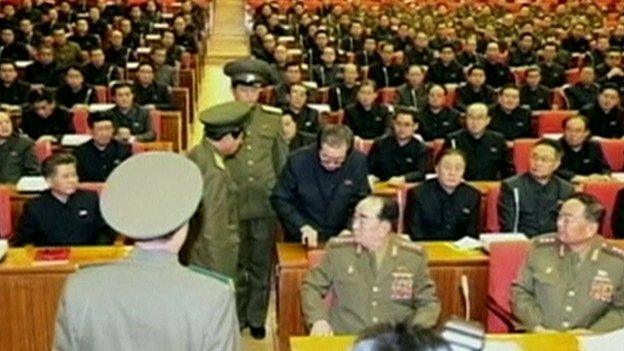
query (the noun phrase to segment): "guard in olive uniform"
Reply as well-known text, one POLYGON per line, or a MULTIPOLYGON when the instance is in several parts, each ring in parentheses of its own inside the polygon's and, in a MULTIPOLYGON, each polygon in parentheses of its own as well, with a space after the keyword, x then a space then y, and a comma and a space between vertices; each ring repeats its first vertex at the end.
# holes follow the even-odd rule
POLYGON ((218 105, 203 111, 200 115, 200 121, 204 124, 205 138, 189 152, 189 158, 201 169, 204 184, 202 204, 195 217, 190 230, 191 234, 187 243, 190 247, 190 263, 197 266, 210 269, 233 279, 237 279, 239 238, 238 227, 238 215, 236 199, 237 193, 237 187, 231 174, 225 166, 225 158, 233 156, 238 150, 242 141, 242 126, 252 109, 252 105, 236 101, 218 105))
POLYGON ((434 326, 438 319, 440 311, 440 303, 437 297, 435 286, 428 273, 426 255, 422 248, 404 236, 391 232, 391 222, 398 214, 398 208, 394 214, 390 206, 398 207, 392 201, 373 196, 363 199, 357 206, 354 217, 354 233, 346 231, 328 242, 325 255, 320 264, 309 272, 302 285, 302 305, 307 324, 312 327, 312 335, 324 335, 316 329, 318 321, 328 323, 332 334, 357 334, 367 327, 382 323, 405 321, 426 328, 434 326), (368 225, 361 221, 378 221, 380 230, 387 231, 383 236, 385 240, 379 249, 369 250, 362 245, 362 238, 371 235, 363 233, 368 225), (336 303, 328 311, 322 299, 332 290, 336 303))
POLYGON ((512 287, 512 307, 514 315, 531 331, 546 329, 565 331, 577 329, 587 329, 594 332, 607 332, 624 327, 624 250, 609 243, 601 236, 597 234, 605 209, 595 197, 585 194, 576 194, 564 203, 559 214, 557 234, 547 234, 534 239, 528 257, 512 287))
POLYGON ((240 339, 235 310, 235 302, 232 284, 228 279, 211 272, 185 268, 178 263, 177 253, 186 237, 189 219, 196 210, 201 198, 202 180, 200 172, 192 162, 182 156, 171 153, 153 152, 132 157, 117 167, 108 179, 100 200, 103 217, 111 227, 137 241, 129 258, 115 263, 82 269, 68 279, 59 304, 53 349, 61 351, 74 350, 102 351, 107 350, 176 350, 182 348, 186 350, 236 351, 240 348, 240 339))
MULTIPOLYGON (((288 148, 281 134, 281 109, 255 104, 244 126, 245 140, 240 150, 235 157, 226 160, 226 166, 230 171, 238 188, 239 233, 241 240, 239 251, 240 278, 237 287, 237 305, 241 327, 249 325, 253 336, 262 339, 266 332, 264 328, 268 306, 269 290, 269 281, 272 264, 272 251, 275 240, 276 216, 269 203, 269 198, 276 181, 276 177, 288 154, 288 148)), ((224 68, 224 73, 231 77, 233 90, 239 85, 253 86, 276 82, 272 68, 266 63, 259 60, 244 59, 228 63, 224 68)))

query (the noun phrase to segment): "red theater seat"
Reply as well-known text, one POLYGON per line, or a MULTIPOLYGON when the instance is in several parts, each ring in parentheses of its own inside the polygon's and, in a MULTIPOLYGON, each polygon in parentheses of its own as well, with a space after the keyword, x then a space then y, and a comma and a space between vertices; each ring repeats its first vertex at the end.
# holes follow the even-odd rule
POLYGON ((88 134, 90 129, 88 125, 88 120, 89 112, 87 108, 80 107, 74 109, 72 117, 72 121, 74 129, 77 134, 88 134))
POLYGON ((397 89, 392 87, 387 87, 379 89, 378 96, 379 103, 393 105, 397 100, 397 89))
POLYGON ((500 232, 500 224, 498 216, 498 201, 500 194, 500 185, 498 186, 494 186, 489 189, 487 193, 486 200, 486 225, 485 232, 495 233, 500 232))
POLYGON ((523 173, 529 170, 529 163, 530 153, 532 146, 539 140, 535 139, 515 139, 513 147, 513 161, 516 173, 523 173))
POLYGON ((354 148, 360 151, 366 155, 368 155, 372 146, 374 142, 374 140, 364 139, 358 139, 358 140, 354 146, 356 147, 354 148))
POLYGON ((624 169, 624 140, 616 139, 601 139, 600 142, 605 158, 610 167, 612 171, 619 172, 624 169))
POLYGON ((613 235, 611 225, 611 219, 617 194, 620 189, 624 188, 624 183, 616 182, 590 182, 584 184, 584 188, 583 192, 596 196, 605 207, 606 213, 601 226, 600 233, 607 238, 613 238, 613 235))
POLYGON ((43 141, 39 142, 35 142, 35 153, 37 158, 40 163, 44 161, 47 158, 52 155, 53 151, 52 143, 48 141, 43 141))
POLYGON ((8 187, 4 186, 0 186, 0 238, 4 239, 8 239, 12 237, 14 233, 13 232, 11 214, 10 191, 8 187))
POLYGON ((564 129, 563 124, 566 118, 576 114, 576 111, 566 110, 555 110, 551 111, 540 111, 535 113, 538 122, 537 125, 538 134, 541 138, 544 134, 551 133, 563 133, 564 129))

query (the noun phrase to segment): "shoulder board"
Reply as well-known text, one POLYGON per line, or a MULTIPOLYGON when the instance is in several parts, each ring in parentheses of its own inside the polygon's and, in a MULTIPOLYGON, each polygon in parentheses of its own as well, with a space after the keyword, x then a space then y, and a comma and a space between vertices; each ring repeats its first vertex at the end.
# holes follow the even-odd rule
POLYGON ((606 243, 606 242, 602 244, 602 251, 603 251, 617 257, 618 258, 624 260, 624 249, 621 248, 612 244, 606 243))
POLYGON ((397 241, 398 248, 399 247, 418 254, 422 254, 424 253, 424 249, 421 245, 414 242, 409 241, 409 240, 402 239, 397 241))
POLYGON ((352 234, 348 234, 344 233, 346 234, 342 234, 337 237, 331 238, 328 243, 328 247, 331 248, 341 247, 346 246, 352 246, 356 244, 355 240, 352 234))
POLYGON ((188 268, 192 271, 200 274, 214 279, 233 289, 234 289, 234 284, 232 279, 226 276, 207 269, 203 268, 193 265, 189 265, 188 268))
POLYGON ((263 112, 265 112, 273 114, 283 114, 283 110, 279 108, 267 105, 261 105, 261 108, 263 112))
POLYGON ((558 242, 557 237, 553 234, 550 234, 542 236, 533 239, 533 243, 537 246, 546 245, 550 245, 555 244, 558 242))

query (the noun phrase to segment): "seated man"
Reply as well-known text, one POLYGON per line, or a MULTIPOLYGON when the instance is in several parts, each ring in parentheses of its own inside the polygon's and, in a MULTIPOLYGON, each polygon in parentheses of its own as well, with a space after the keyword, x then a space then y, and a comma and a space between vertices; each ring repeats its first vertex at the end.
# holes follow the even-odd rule
POLYGON ((427 81, 432 84, 458 84, 465 81, 465 77, 463 67, 455 60, 455 49, 454 45, 450 43, 446 43, 441 47, 439 57, 435 62, 431 63, 428 71, 427 72, 427 81))
POLYGON ((417 240, 457 240, 465 236, 477 237, 479 221, 481 193, 477 189, 463 182, 463 175, 466 168, 466 159, 461 151, 454 149, 446 149, 438 154, 435 168, 437 177, 423 182, 409 191, 405 213, 406 227, 412 239, 417 240))
POLYGON ((397 88, 397 100, 395 105, 404 106, 409 106, 417 109, 421 109, 425 106, 427 98, 427 89, 425 82, 424 83, 425 73, 423 67, 418 65, 411 65, 405 74, 406 82, 397 88))
POLYGON ((57 63, 54 58, 53 49, 49 46, 43 45, 38 48, 35 62, 25 68, 24 77, 24 81, 30 84, 32 89, 40 90, 46 87, 51 88, 58 87, 62 82, 62 76, 63 70, 57 63))
POLYGON ((330 87, 329 92, 329 104, 332 111, 343 110, 348 106, 356 101, 358 86, 358 70, 354 63, 346 63, 343 68, 343 81, 337 83, 330 87))
POLYGON ((275 99, 276 97, 275 106, 283 106, 289 104, 288 97, 292 85, 302 83, 302 73, 301 64, 297 62, 290 62, 286 64, 286 68, 284 74, 284 80, 279 82, 275 87, 275 99))
POLYGON ((434 55, 433 51, 429 47, 429 39, 426 33, 422 31, 418 31, 413 39, 413 43, 405 52, 405 56, 410 65, 416 65, 427 66, 434 62, 434 55))
POLYGON ((568 109, 578 110, 590 103, 594 102, 599 92, 599 88, 595 81, 595 72, 593 66, 586 66, 581 68, 579 82, 564 89, 564 93, 568 102, 568 109))
POLYGON ((542 61, 539 65, 540 72, 543 77, 543 84, 550 89, 563 86, 566 83, 565 68, 556 61, 558 53, 558 47, 556 43, 552 42, 548 42, 543 45, 542 52, 542 61))
POLYGON ((484 65, 487 84, 494 88, 499 88, 506 84, 510 84, 514 82, 513 76, 508 66, 501 62, 501 54, 499 46, 497 42, 491 42, 487 44, 484 65))
POLYGON ((359 85, 357 96, 357 101, 345 109, 344 124, 350 127, 355 135, 363 139, 374 139, 381 136, 386 133, 391 115, 386 107, 375 102, 377 98, 376 86, 374 81, 366 80, 359 85))
POLYGON ((572 195, 574 191, 573 185, 555 175, 555 171, 561 163, 562 151, 560 144, 556 141, 548 139, 541 139, 532 148, 529 161, 529 171, 504 180, 501 185, 501 191, 498 203, 499 220, 502 231, 521 233, 531 237, 555 230, 558 207, 561 201, 566 199, 572 195))
POLYGON ((283 114, 281 118, 282 136, 288 147, 289 152, 292 152, 304 146, 312 144, 316 141, 316 134, 307 133, 299 131, 296 122, 291 115, 287 114, 283 114))
MULTIPOLYGON (((120 30, 114 29, 116 30, 112 30, 110 34, 109 45, 105 52, 105 55, 108 61, 112 64, 119 67, 125 68, 127 62, 135 60, 132 54, 132 49, 124 45, 123 39, 123 34, 120 30)), ((165 47, 165 52, 167 50, 165 47)))
POLYGON ((76 170, 76 158, 70 154, 58 153, 47 158, 42 164, 42 173, 51 189, 34 199, 30 200, 25 204, 18 231, 17 239, 18 245, 33 244, 37 246, 60 246, 83 245, 110 244, 113 240, 112 233, 103 220, 100 212, 98 194, 90 191, 78 190, 79 179, 76 170))
POLYGON ((481 103, 476 103, 469 106, 466 112, 465 128, 459 130, 448 135, 445 141, 444 148, 452 148, 460 150, 464 153, 467 163, 464 178, 466 180, 499 180, 507 177, 513 174, 513 166, 511 163, 511 156, 504 137, 501 133, 486 130, 491 120, 489 115, 487 106, 481 103))
POLYGON ((308 133, 317 133, 319 129, 319 114, 317 110, 310 108, 307 104, 307 96, 308 92, 306 87, 301 84, 294 84, 290 86, 290 91, 288 97, 289 104, 284 107, 284 113, 288 114, 295 120, 300 131, 308 133))
POLYGON ((526 71, 526 80, 520 91, 520 97, 521 105, 526 105, 531 111, 540 110, 551 110, 550 99, 550 88, 540 84, 541 80, 541 71, 539 67, 535 66, 529 66, 526 71))
POLYGON ((396 323, 404 321, 412 325, 429 328, 435 325, 439 317, 441 307, 436 292, 435 285, 429 276, 426 256, 422 248, 404 236, 393 232, 393 225, 398 217, 398 205, 391 199, 374 196, 369 196, 359 202, 355 210, 352 228, 353 232, 345 231, 339 237, 331 239, 326 248, 326 252, 320 264, 309 272, 303 282, 301 290, 303 312, 312 336, 326 336, 336 334, 356 334, 378 323, 396 323), (323 298, 331 291, 335 296, 335 300, 340 302, 326 309, 323 298))
POLYGON ((345 228, 357 202, 371 192, 367 178, 367 165, 365 156, 352 148, 354 136, 348 127, 340 125, 328 125, 321 129, 317 144, 301 148, 289 156, 271 196, 271 203, 285 228, 287 241, 298 241, 314 248, 319 240, 324 241, 336 235, 345 228))
POLYGON ((13 127, 12 122, 8 114, 0 111, 0 183, 16 183, 23 176, 36 175, 40 173, 39 164, 34 151, 34 142, 27 137, 13 133, 13 127))
POLYGON ((2 60, 0 63, 0 104, 4 104, 21 107, 21 106, 26 104, 28 100, 28 96, 30 89, 29 85, 18 80, 18 75, 17 68, 14 61, 8 61, 2 60))
POLYGON ((87 52, 92 49, 100 46, 100 42, 98 38, 94 35, 89 33, 89 22, 84 18, 80 18, 76 20, 73 35, 69 36, 68 41, 77 44, 81 50, 87 52))
POLYGON ((531 111, 524 106, 520 106, 520 95, 519 88, 514 85, 506 85, 501 89, 497 104, 490 107, 489 112, 492 119, 489 129, 502 133, 507 140, 511 141, 520 138, 530 138, 534 136, 532 122, 531 111))
POLYGON ((71 113, 66 109, 60 106, 57 106, 50 92, 44 90, 43 92, 33 91, 29 94, 29 106, 22 117, 21 128, 24 133, 37 142, 42 141, 47 141, 55 143, 60 142, 61 137, 65 134, 74 134, 74 128, 71 113))
POLYGON ((488 105, 493 103, 497 92, 486 84, 486 78, 483 66, 473 65, 467 70, 467 83, 459 88, 457 91, 457 99, 456 106, 460 111, 465 111, 468 106, 474 103, 482 103, 488 105))
POLYGON ((608 164, 605 159, 600 143, 590 139, 589 123, 586 117, 578 115, 564 120, 564 135, 559 140, 563 150, 563 155, 560 167, 556 174, 569 181, 576 182, 608 180, 610 169, 608 164))
POLYGON ((447 92, 446 88, 441 85, 433 85, 428 89, 427 104, 420 112, 419 119, 421 124, 420 133, 425 141, 431 141, 435 139, 444 138, 449 134, 461 128, 460 119, 460 113, 456 110, 446 106, 447 92))
POLYGON ((12 60, 19 61, 30 60, 30 54, 27 49, 25 45, 18 41, 16 41, 14 29, 12 28, 3 28, 1 34, 2 44, 0 54, 0 59, 5 60, 12 60))
POLYGON ((130 83, 126 82, 122 82, 115 84, 112 88, 112 93, 115 103, 115 107, 104 113, 110 114, 113 121, 117 128, 117 133, 116 137, 124 141, 132 143, 134 141, 154 141, 156 136, 152 128, 150 116, 148 110, 134 104, 134 97, 130 83))
POLYGON ((617 86, 610 84, 606 84, 600 87, 599 94, 593 102, 583 107, 579 112, 579 114, 588 118, 590 131, 592 135, 604 138, 621 138, 624 134, 624 111, 619 107, 620 103, 620 93, 617 86))
POLYGON ((100 47, 95 47, 89 51, 89 63, 81 68, 87 84, 92 85, 108 86, 111 81, 120 80, 120 69, 116 66, 107 62, 103 49, 100 47))
POLYGON ((374 181, 387 181, 393 184, 403 184, 407 182, 413 182, 422 181, 425 176, 427 161, 427 146, 419 140, 415 138, 414 134, 418 128, 417 110, 407 107, 396 107, 392 120, 392 129, 393 133, 375 141, 370 150, 368 157, 368 161, 369 171, 372 176, 374 181))
POLYGON ((73 66, 68 67, 65 74, 65 83, 56 92, 56 100, 60 106, 71 110, 77 105, 82 105, 86 106, 98 102, 97 94, 92 86, 85 84, 84 77, 80 67, 71 65, 73 66))
POLYGON ((375 38, 371 36, 364 38, 364 42, 362 50, 356 53, 355 58, 355 62, 358 67, 370 67, 375 64, 379 63, 381 60, 380 55, 376 52, 377 46, 377 42, 375 38))
POLYGON ((624 255, 621 249, 607 242, 598 232, 605 214, 605 207, 592 195, 577 193, 565 201, 558 212, 556 234, 550 234, 538 237, 533 240, 528 256, 511 288, 513 314, 530 332, 562 331, 608 332, 624 327, 624 315, 622 310, 624 303, 624 255))
POLYGON ((333 47, 329 46, 325 47, 321 56, 321 62, 313 67, 312 72, 312 78, 316 83, 318 87, 325 87, 330 86, 338 82, 339 70, 335 63, 336 59, 336 51, 333 47))
POLYGON ((519 35, 516 48, 511 50, 510 51, 509 65, 512 67, 517 67, 533 65, 537 63, 537 58, 535 46, 536 37, 531 33, 526 32, 519 35))
POLYGON ((88 118, 88 124, 91 131, 92 139, 76 148, 74 152, 78 162, 77 167, 77 171, 80 179, 85 182, 104 182, 116 166, 132 155, 131 149, 130 145, 114 139, 115 133, 115 128, 111 115, 103 113, 91 113, 88 118))
POLYGON ((159 83, 167 86, 174 87, 179 85, 179 73, 177 68, 166 63, 166 54, 167 50, 161 46, 157 46, 152 49, 151 60, 154 70, 154 80, 159 83))
POLYGON ((138 69, 135 83, 133 87, 134 101, 139 105, 147 109, 169 110, 174 109, 172 98, 171 87, 155 82, 154 77, 154 71, 153 66, 149 63, 141 63, 138 69))
POLYGON ((368 79, 373 80, 378 88, 391 87, 396 87, 403 83, 404 77, 404 68, 397 64, 393 63, 394 49, 394 45, 390 43, 387 43, 380 45, 381 61, 371 65, 368 72, 368 79))
POLYGON ((53 30, 54 48, 54 58, 61 68, 66 68, 72 65, 79 65, 81 62, 81 50, 79 45, 73 42, 68 41, 67 36, 67 30, 65 26, 61 25, 56 25, 53 30))

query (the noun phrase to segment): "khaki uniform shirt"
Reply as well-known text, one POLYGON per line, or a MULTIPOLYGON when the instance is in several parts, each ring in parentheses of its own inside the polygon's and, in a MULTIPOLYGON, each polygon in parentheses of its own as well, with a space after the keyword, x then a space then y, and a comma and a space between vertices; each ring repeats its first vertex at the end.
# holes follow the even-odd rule
POLYGON ((514 314, 527 328, 532 329, 539 325, 545 328, 564 331, 574 329, 589 329, 596 332, 604 332, 624 327, 624 251, 608 243, 600 235, 593 238, 590 250, 583 256, 571 251, 553 234, 536 237, 526 262, 520 270, 517 279, 512 286, 512 309, 514 314))
POLYGON ((426 257, 422 248, 405 237, 392 233, 386 248, 386 254, 378 268, 375 254, 364 249, 355 242, 351 234, 342 234, 328 242, 325 255, 320 265, 310 271, 302 285, 302 296, 303 310, 307 323, 311 325, 318 320, 327 320, 336 334, 356 334, 367 327, 380 323, 404 321, 424 327, 432 327, 437 322, 440 312, 440 304, 433 281, 429 277, 426 257), (325 307, 323 298, 331 291, 338 302, 333 304, 328 311, 325 307))

